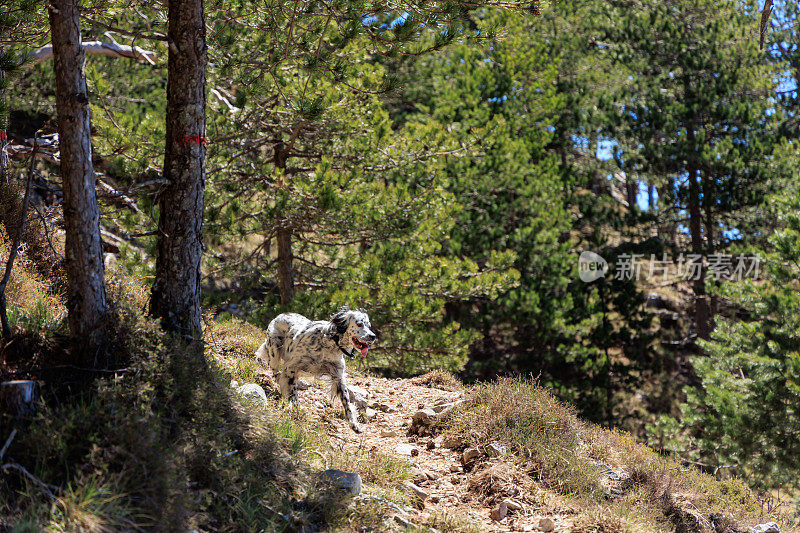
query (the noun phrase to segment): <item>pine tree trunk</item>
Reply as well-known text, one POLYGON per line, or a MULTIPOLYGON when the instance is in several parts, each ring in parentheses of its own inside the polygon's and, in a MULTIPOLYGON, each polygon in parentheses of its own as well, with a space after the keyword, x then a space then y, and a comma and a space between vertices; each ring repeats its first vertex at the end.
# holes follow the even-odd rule
POLYGON ((202 335, 200 299, 200 270, 203 247, 202 223, 204 198, 205 156, 205 112, 206 104, 205 87, 206 51, 204 0, 170 0, 168 30, 169 48, 164 176, 168 183, 161 193, 159 199, 160 212, 155 279, 151 297, 151 312, 162 319, 163 328, 198 338, 202 335))
POLYGON ((281 300, 281 304, 285 306, 291 303, 294 294, 293 265, 293 260, 291 246, 291 229, 282 228, 277 231, 278 268, 279 282, 279 288, 281 300))
MULTIPOLYGON (((689 209, 692 252, 702 256, 703 252, 702 217, 700 206, 700 197, 697 170, 691 162, 688 169, 689 189, 689 209)), ((693 281, 693 291, 695 295, 695 313, 697 333, 698 337, 704 339, 709 339, 709 313, 707 297, 705 291, 705 267, 702 267, 700 278, 693 281)), ((693 139, 693 132, 688 135, 693 139)))
POLYGON ((4 382, 0 383, 0 414, 10 415, 13 418, 20 418, 31 416, 35 410, 35 403, 37 398, 38 388, 36 381, 22 380, 4 382))
MULTIPOLYGON (((711 254, 715 252, 715 228, 713 199, 715 195, 713 178, 707 174, 704 174, 703 185, 703 208, 705 212, 705 229, 706 253, 711 254)), ((708 305, 708 335, 714 330, 715 326, 714 317, 716 313, 717 305, 717 298, 712 294, 707 297, 708 305)))
POLYGON ((63 193, 63 207, 66 233, 65 258, 68 283, 68 319, 71 335, 77 339, 94 344, 102 342, 98 329, 106 310, 106 299, 102 245, 99 226, 99 212, 95 188, 95 176, 93 171, 89 107, 86 83, 83 69, 85 56, 81 46, 78 0, 52 0, 49 15, 54 56, 55 87, 63 193))
MULTIPOLYGON (((287 307, 291 302, 294 295, 293 258, 291 245, 292 229, 285 226, 278 228, 276 238, 277 242, 279 291, 282 305, 287 307)), ((279 140, 274 149, 274 164, 279 173, 277 185, 281 188, 285 188, 286 150, 284 143, 279 140)))
POLYGON ((626 196, 627 201, 629 205, 629 210, 634 211, 638 206, 637 200, 638 192, 638 184, 635 179, 630 176, 626 174, 625 182, 626 196))
MULTIPOLYGON (((7 126, 8 116, 0 116, 0 183, 8 183, 8 172, 9 162, 5 147, 7 143, 7 126)), ((5 91, 5 79, 6 75, 2 68, 0 68, 0 113, 4 112, 2 104, 4 103, 6 98, 5 91)), ((5 51, 0 47, 0 55, 5 51)))

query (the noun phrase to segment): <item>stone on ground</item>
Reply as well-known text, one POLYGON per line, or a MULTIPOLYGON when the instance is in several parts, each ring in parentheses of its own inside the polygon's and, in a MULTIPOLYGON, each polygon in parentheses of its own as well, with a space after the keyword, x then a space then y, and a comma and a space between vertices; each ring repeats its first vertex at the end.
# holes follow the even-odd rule
POLYGON ((320 472, 319 476, 324 479, 335 487, 352 496, 355 496, 361 493, 362 487, 362 481, 361 476, 357 473, 351 473, 334 469, 330 469, 320 472))

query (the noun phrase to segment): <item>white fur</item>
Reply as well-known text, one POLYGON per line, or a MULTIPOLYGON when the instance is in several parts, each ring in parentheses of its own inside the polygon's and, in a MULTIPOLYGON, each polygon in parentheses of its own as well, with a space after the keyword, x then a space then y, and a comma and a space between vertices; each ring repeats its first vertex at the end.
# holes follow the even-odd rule
POLYGON ((331 397, 339 396, 349 424, 355 432, 361 431, 356 419, 355 408, 352 404, 346 382, 345 363, 345 351, 351 358, 356 350, 355 342, 368 346, 375 340, 376 336, 372 331, 368 315, 362 310, 352 310, 344 306, 327 321, 312 321, 297 313, 284 313, 272 320, 268 327, 266 339, 256 353, 256 357, 264 366, 268 366, 276 377, 282 397, 297 401, 297 390, 295 383, 299 373, 329 376, 332 380, 331 397))

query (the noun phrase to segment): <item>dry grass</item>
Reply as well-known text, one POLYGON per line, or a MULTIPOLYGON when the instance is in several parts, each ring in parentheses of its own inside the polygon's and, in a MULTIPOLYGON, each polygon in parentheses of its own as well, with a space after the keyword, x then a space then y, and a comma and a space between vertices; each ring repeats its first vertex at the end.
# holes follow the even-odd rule
POLYGON ((452 374, 446 371, 437 369, 411 379, 411 383, 421 386, 434 387, 446 390, 456 391, 463 389, 463 385, 459 379, 452 374))
POLYGON ((470 492, 481 498, 486 507, 490 507, 506 498, 510 498, 524 501, 535 491, 534 482, 526 473, 515 464, 510 462, 498 462, 496 463, 485 463, 477 467, 469 478, 468 485, 470 492))
POLYGON ((574 532, 590 533, 647 532, 673 531, 680 533, 711 531, 712 518, 735 531, 768 520, 775 520, 783 526, 782 531, 790 531, 795 517, 789 513, 764 515, 756 495, 739 480, 718 480, 695 469, 684 466, 675 459, 660 456, 625 432, 607 430, 581 422, 570 408, 562 404, 534 382, 521 378, 504 378, 491 383, 481 384, 467 391, 467 399, 444 423, 443 432, 460 438, 465 446, 476 446, 497 441, 509 446, 511 455, 476 463, 469 481, 470 492, 489 506, 507 497, 530 502, 541 500, 542 491, 573 501, 578 512, 574 532), (618 480, 607 478, 604 472, 608 466, 622 477, 618 480), (614 486, 617 494, 612 498, 603 497, 610 486, 614 486))
MULTIPOLYGON (((6 291, 6 297, 8 304, 8 316, 11 327, 18 331, 23 330, 35 331, 42 334, 52 333, 59 330, 63 327, 66 316, 66 308, 63 298, 54 292, 52 285, 38 271, 23 246, 16 259, 6 291)), ((5 271, 5 261, 8 256, 11 243, 0 225, 0 257, 4 259, 0 267, 0 277, 5 271)))
POLYGON ((585 426, 577 418, 572 409, 558 402, 553 395, 538 386, 535 382, 522 378, 505 378, 490 383, 478 385, 469 391, 466 402, 450 418, 446 432, 459 435, 468 445, 478 445, 499 440, 510 447, 522 462, 529 475, 539 484, 566 494, 576 494, 597 499, 602 493, 598 470, 584 460, 579 454, 581 442, 579 436, 585 426))

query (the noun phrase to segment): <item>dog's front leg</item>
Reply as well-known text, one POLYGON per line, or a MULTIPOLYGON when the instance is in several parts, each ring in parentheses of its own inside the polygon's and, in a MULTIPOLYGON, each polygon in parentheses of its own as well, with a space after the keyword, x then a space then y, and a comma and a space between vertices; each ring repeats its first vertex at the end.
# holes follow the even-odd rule
POLYGON ((350 401, 345 375, 341 375, 333 379, 332 388, 332 394, 335 393, 340 399, 344 409, 345 415, 351 428, 359 434, 362 430, 356 420, 356 411, 354 406, 350 401))
POLYGON ((296 384, 296 371, 288 371, 284 370, 280 374, 278 379, 281 396, 296 404, 298 403, 297 389, 296 384))

